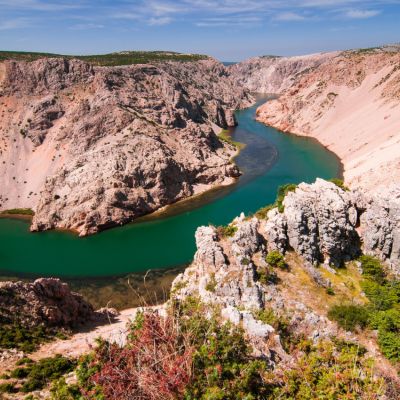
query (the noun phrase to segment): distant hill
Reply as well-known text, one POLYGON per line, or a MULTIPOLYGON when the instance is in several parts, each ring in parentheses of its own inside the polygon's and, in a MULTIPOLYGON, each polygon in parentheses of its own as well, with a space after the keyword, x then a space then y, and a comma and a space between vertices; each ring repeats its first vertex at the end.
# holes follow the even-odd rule
POLYGON ((12 59, 15 60, 34 61, 41 58, 56 58, 79 59, 98 66, 118 66, 136 64, 144 64, 156 62, 171 61, 185 62, 196 61, 209 58, 205 55, 195 54, 184 54, 175 52, 161 51, 124 51, 101 55, 89 55, 81 56, 54 54, 50 53, 28 52, 6 51, 0 51, 0 61, 12 59))

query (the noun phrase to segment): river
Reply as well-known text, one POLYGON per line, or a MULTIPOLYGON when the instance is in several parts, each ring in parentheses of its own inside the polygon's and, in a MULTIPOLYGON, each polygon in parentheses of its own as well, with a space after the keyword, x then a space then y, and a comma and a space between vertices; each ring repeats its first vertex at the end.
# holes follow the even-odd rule
POLYGON ((235 185, 208 193, 204 196, 172 206, 166 213, 159 215, 155 218, 151 216, 119 228, 112 229, 87 238, 79 238, 71 233, 55 231, 30 234, 27 221, 6 219, 0 219, 0 275, 17 277, 24 276, 53 276, 78 279, 100 277, 121 276, 150 269, 163 269, 191 262, 195 249, 194 234, 197 227, 201 225, 213 224, 218 225, 226 224, 242 212, 249 214, 274 201, 278 187, 286 183, 313 182, 316 177, 331 178, 340 176, 341 165, 336 156, 327 150, 315 140, 282 133, 255 121, 254 116, 257 105, 236 113, 239 125, 231 131, 233 139, 247 144, 235 161, 244 174, 235 185))

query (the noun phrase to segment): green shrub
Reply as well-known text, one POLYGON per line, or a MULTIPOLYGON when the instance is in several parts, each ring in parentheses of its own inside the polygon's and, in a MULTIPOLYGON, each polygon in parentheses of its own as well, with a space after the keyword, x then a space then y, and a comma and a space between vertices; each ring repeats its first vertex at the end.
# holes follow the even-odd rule
POLYGON ((384 379, 374 379, 372 360, 362 360, 358 347, 351 345, 345 347, 342 343, 339 348, 329 342, 320 342, 317 346, 310 346, 294 368, 285 370, 280 385, 274 389, 274 399, 300 400, 313 399, 375 399, 384 394, 384 379))
POLYGON ((362 272, 363 276, 364 276, 380 284, 383 284, 385 280, 385 273, 383 267, 381 263, 377 258, 370 256, 366 255, 362 255, 359 259, 361 263, 362 272))
POLYGON ((278 209, 281 214, 284 210, 283 201, 288 192, 295 191, 298 185, 294 184, 285 184, 287 185, 280 186, 278 189, 277 196, 275 204, 278 208, 278 209))
POLYGON ((215 292, 215 291, 217 284, 215 277, 215 274, 211 274, 210 276, 210 280, 207 283, 205 287, 206 290, 211 292, 215 292))
POLYGON ((345 191, 349 191, 349 188, 346 186, 345 185, 343 180, 342 179, 334 178, 329 180, 329 181, 333 183, 340 188, 345 191))
MULTIPOLYGON (((13 384, 11 383, 3 383, 1 384, 0 385, 0 394, 3 393, 11 393, 15 392, 15 388, 13 384)), ((1 399, 1 395, 0 397, 1 399)))
POLYGON ((266 219, 267 217, 268 212, 274 208, 276 206, 273 204, 260 208, 254 215, 259 219, 266 219))
POLYGON ((257 280, 263 285, 276 284, 280 281, 277 275, 274 270, 270 267, 264 268, 266 267, 259 267, 256 272, 257 276, 257 280))
POLYGON ((398 303, 398 290, 397 285, 388 284, 386 285, 381 285, 371 280, 368 279, 361 282, 361 287, 369 300, 377 310, 387 310, 391 308, 398 303))
POLYGON ((370 313, 366 307, 358 305, 352 304, 346 305, 335 305, 331 307, 328 313, 329 318, 336 321, 339 325, 339 326, 348 331, 353 331, 357 328, 364 328, 368 325, 370 313))
POLYGON ((1 326, 0 327, 0 348, 6 349, 15 348, 24 352, 29 353, 35 351, 39 346, 39 345, 52 339, 56 333, 55 331, 40 326, 29 328, 24 327, 18 324, 6 324, 1 326))
POLYGON ((389 360, 394 361, 400 361, 400 337, 398 332, 387 331, 381 328, 380 328, 378 332, 378 343, 382 352, 389 360))
POLYGON ((328 287, 327 289, 326 287, 326 293, 331 296, 335 295, 335 292, 333 288, 332 287, 328 287))
POLYGON ((33 362, 33 360, 28 357, 23 357, 23 358, 17 361, 15 365, 18 366, 28 364, 32 364, 33 362))
POLYGON ((223 238, 229 237, 233 237, 235 233, 236 233, 238 229, 237 226, 230 224, 231 225, 224 226, 220 226, 216 228, 217 233, 218 237, 223 238))
POLYGON ((279 252, 280 251, 274 250, 268 253, 266 257, 266 262, 272 267, 282 269, 286 269, 287 267, 286 262, 285 264, 284 256, 279 252))
POLYGON ((58 380, 54 381, 50 389, 51 396, 50 400, 80 400, 85 398, 81 394, 80 387, 76 384, 68 385, 65 380, 65 378, 61 378, 58 380))
POLYGON ((26 378, 28 375, 30 371, 30 368, 15 368, 10 374, 11 378, 20 379, 26 378))
POLYGON ((55 357, 42 359, 36 363, 30 365, 23 368, 17 368, 11 372, 11 376, 18 379, 27 378, 22 386, 21 391, 26 393, 41 389, 47 385, 48 383, 58 379, 65 374, 71 372, 75 367, 76 363, 73 361, 57 354, 55 357))

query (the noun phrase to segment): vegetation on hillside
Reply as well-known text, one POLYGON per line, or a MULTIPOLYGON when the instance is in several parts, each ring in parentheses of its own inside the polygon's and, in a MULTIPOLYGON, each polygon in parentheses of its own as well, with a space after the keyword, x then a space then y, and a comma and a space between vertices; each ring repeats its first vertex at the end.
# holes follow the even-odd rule
POLYGON ((90 356, 83 357, 77 369, 78 383, 68 386, 63 378, 52 385, 52 399, 79 399, 84 392, 86 399, 130 399, 133 393, 139 398, 156 400, 175 399, 195 400, 278 399, 332 399, 336 398, 357 399, 374 399, 383 392, 384 381, 373 377, 373 364, 364 355, 365 351, 350 343, 323 341, 316 345, 300 337, 295 338, 295 333, 289 331, 284 321, 270 315, 261 315, 289 337, 291 345, 287 348, 297 361, 291 367, 279 372, 272 370, 266 361, 254 356, 242 329, 221 321, 218 309, 208 307, 192 296, 182 303, 173 302, 166 319, 153 312, 140 313, 131 325, 127 344, 123 347, 102 341, 90 356))
POLYGON ((17 349, 26 353, 34 352, 41 344, 52 340, 56 337, 64 339, 66 337, 65 333, 54 329, 46 328, 43 326, 39 326, 27 328, 17 323, 8 324, 3 322, 0 326, 0 349, 17 349))
POLYGON ((0 61, 9 60, 9 59, 29 62, 37 60, 41 58, 55 58, 78 59, 99 66, 118 66, 136 64, 145 64, 158 62, 171 61, 186 62, 203 60, 209 57, 197 54, 184 54, 175 52, 161 51, 126 51, 100 55, 86 55, 82 56, 78 55, 64 55, 48 53, 25 52, 7 51, 0 51, 0 61))
POLYGON ((0 214, 5 215, 21 215, 32 216, 34 215, 34 211, 32 209, 26 208, 17 208, 15 209, 11 209, 3 211, 0 214))
POLYGON ((365 305, 353 304, 337 304, 331 307, 328 315, 332 319, 337 321, 340 326, 347 330, 354 331, 358 329, 363 329, 368 328, 378 330, 378 343, 383 354, 389 359, 394 362, 400 362, 400 281, 395 279, 388 279, 384 269, 379 260, 370 256, 364 255, 360 257, 363 279, 361 286, 369 302, 365 305))
POLYGON ((35 362, 28 358, 22 359, 23 362, 18 362, 19 366, 10 372, 9 375, 1 377, 8 382, 0 384, 0 393, 3 392, 13 393, 17 392, 28 393, 45 388, 50 383, 59 379, 64 375, 74 370, 76 366, 76 362, 67 358, 57 355, 49 358, 44 358, 36 362, 35 362))

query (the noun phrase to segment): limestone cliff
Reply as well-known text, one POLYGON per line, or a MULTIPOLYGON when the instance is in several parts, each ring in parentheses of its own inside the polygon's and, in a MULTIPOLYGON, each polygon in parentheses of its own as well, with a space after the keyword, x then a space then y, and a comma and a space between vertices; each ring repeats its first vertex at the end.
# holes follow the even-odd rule
POLYGON ((274 91, 280 93, 279 98, 269 101, 258 109, 257 116, 258 120, 285 132, 314 137, 338 155, 343 160, 345 181, 352 186, 372 189, 380 185, 398 184, 400 177, 400 101, 400 53, 397 46, 369 50, 349 51, 316 56, 279 59, 254 59, 236 66, 234 77, 253 90, 258 87, 265 92, 274 91))
MULTIPOLYGON (((385 192, 372 198, 360 191, 347 191, 330 182, 319 179, 313 184, 300 184, 294 191, 288 192, 283 201, 283 209, 271 208, 266 217, 247 218, 243 215, 233 220, 228 229, 215 228, 211 226, 198 228, 196 235, 197 250, 192 265, 173 282, 172 297, 183 300, 189 296, 200 299, 206 304, 217 306, 223 318, 243 327, 257 355, 261 355, 270 361, 279 375, 279 369, 291 368, 297 357, 283 346, 285 331, 273 322, 272 314, 285 320, 286 328, 294 334, 315 341, 339 338, 367 346, 377 363, 378 371, 385 374, 391 369, 378 353, 376 340, 369 336, 368 343, 363 336, 344 331, 328 318, 328 310, 339 301, 361 305, 367 302, 365 294, 360 290, 361 272, 359 263, 354 261, 362 253, 374 255, 386 261, 387 269, 398 275, 400 271, 400 259, 398 254, 400 225, 398 209, 400 205, 400 191, 388 198, 385 192), (285 264, 278 267, 268 262, 268 255, 273 254, 276 258, 276 249, 285 257, 285 264)), ((396 372, 392 371, 393 382, 397 381, 396 372)))
POLYGON ((8 60, 0 63, 0 202, 0 210, 15 208, 32 208, 35 212, 31 230, 62 228, 75 230, 81 235, 92 234, 102 229, 127 222, 139 216, 218 185, 231 183, 240 174, 231 160, 236 151, 234 147, 219 140, 214 130, 235 125, 233 110, 249 105, 251 98, 230 79, 222 65, 211 59, 185 63, 173 62, 115 67, 96 67, 79 60, 51 58, 29 62, 8 60))
POLYGON ((228 69, 231 76, 239 85, 253 92, 274 94, 275 93, 281 93, 291 87, 301 75, 308 73, 330 59, 335 57, 338 53, 334 53, 320 53, 304 56, 288 57, 266 56, 252 58, 231 66, 228 69))

